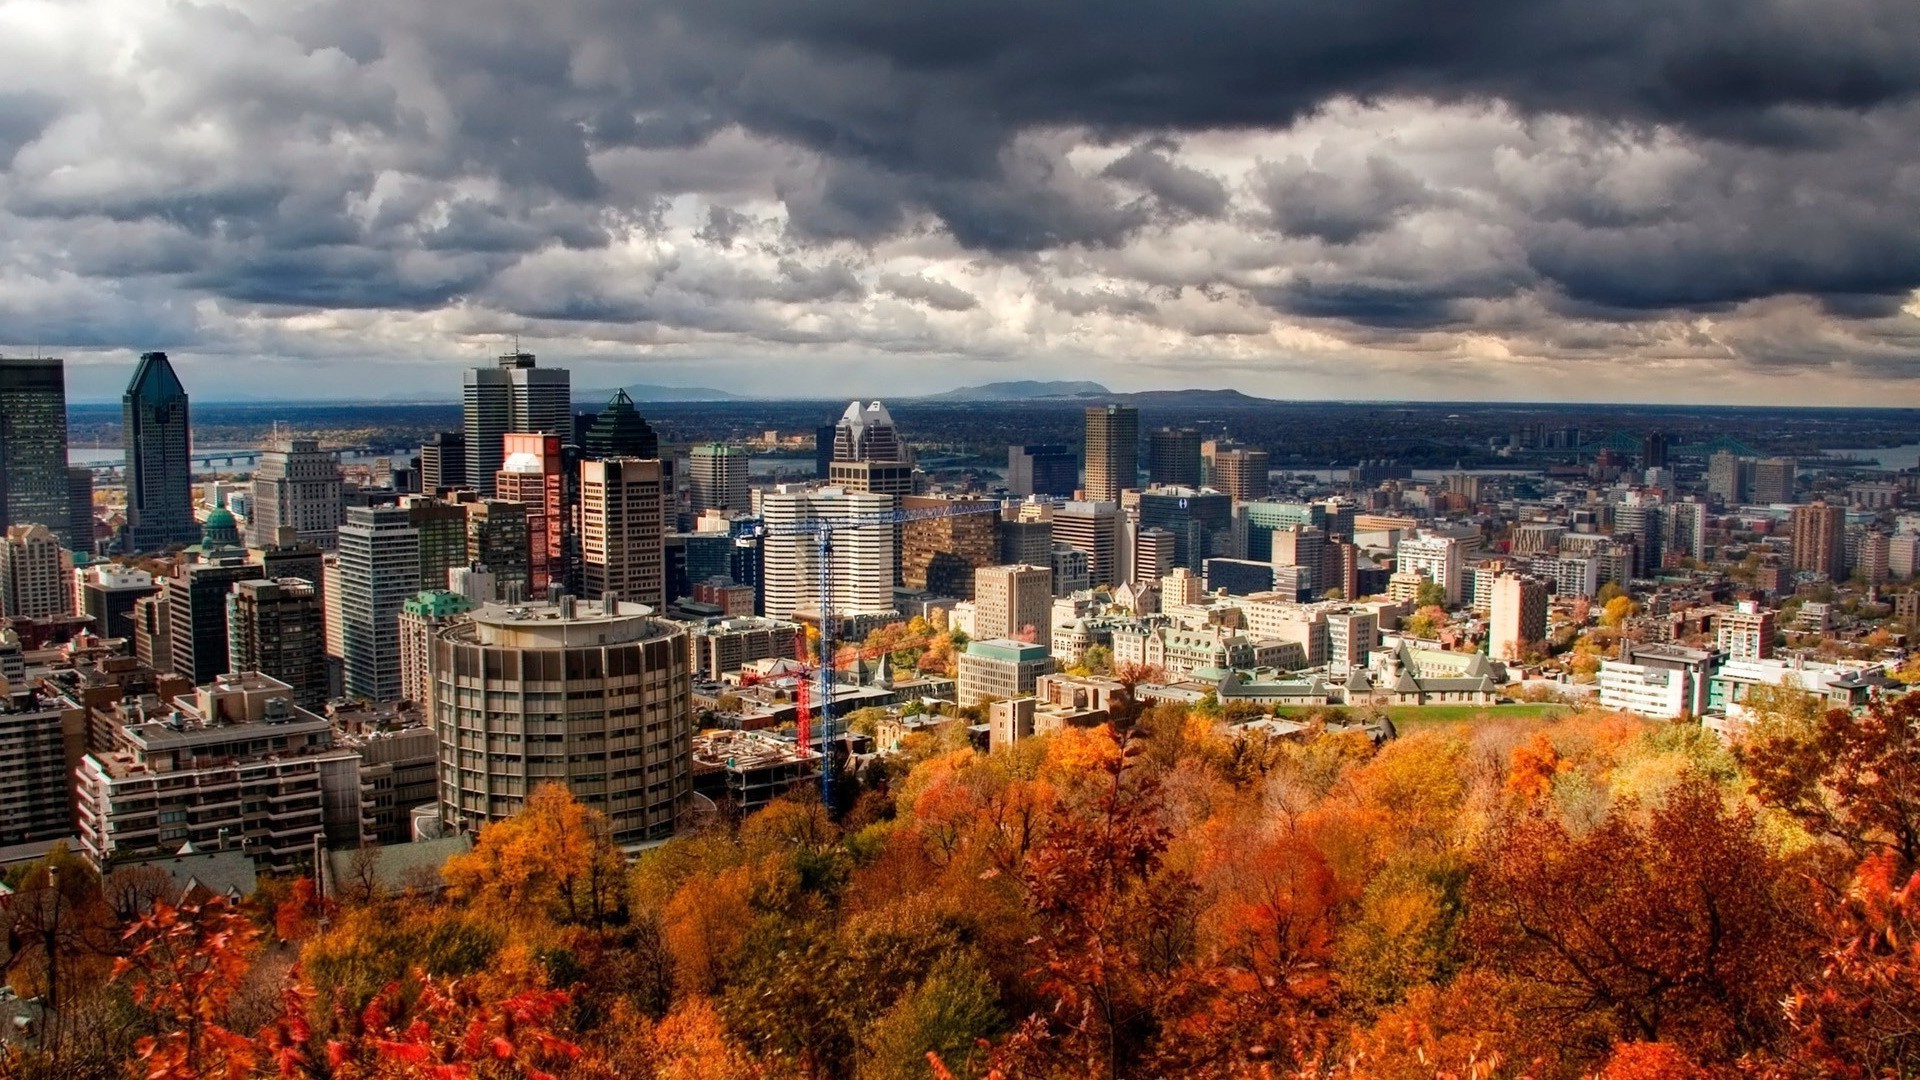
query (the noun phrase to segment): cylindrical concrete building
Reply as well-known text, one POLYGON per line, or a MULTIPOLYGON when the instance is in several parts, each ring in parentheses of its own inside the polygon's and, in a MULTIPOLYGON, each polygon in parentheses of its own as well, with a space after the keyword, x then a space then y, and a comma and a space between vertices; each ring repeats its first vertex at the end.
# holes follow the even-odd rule
POLYGON ((579 602, 565 596, 557 603, 517 605, 487 604, 439 633, 432 646, 433 713, 440 746, 441 815, 475 825, 514 815, 540 783, 564 782, 581 802, 607 814, 616 842, 626 844, 669 837, 691 806, 691 686, 684 632, 653 617, 650 609, 634 603, 579 602))

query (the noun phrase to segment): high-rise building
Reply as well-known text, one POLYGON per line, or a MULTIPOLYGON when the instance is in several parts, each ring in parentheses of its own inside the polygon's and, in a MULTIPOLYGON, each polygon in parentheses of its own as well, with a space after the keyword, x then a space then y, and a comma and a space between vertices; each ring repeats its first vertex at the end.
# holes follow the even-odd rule
POLYGON ((1247 502, 1267 499, 1270 493, 1270 454, 1264 449, 1223 446, 1211 440, 1202 444, 1204 472, 1202 483, 1229 495, 1236 502, 1247 502))
POLYGON ((433 435, 420 449, 421 493, 435 497, 446 491, 468 487, 466 438, 463 432, 440 432, 433 435))
POLYGON ((0 539, 0 616, 33 619, 46 619, 72 614, 74 602, 72 556, 49 525, 33 523, 12 525, 0 539))
POLYGON ((403 699, 423 706, 430 718, 434 714, 431 704, 432 683, 431 666, 434 639, 459 617, 477 608, 481 602, 461 593, 444 590, 424 590, 403 603, 398 622, 401 657, 401 693, 403 699))
POLYGON ((1006 638, 1050 647, 1052 612, 1052 572, 1050 566, 1011 565, 987 567, 977 570, 974 576, 974 634, 982 639, 1006 638))
POLYGON ((1633 553, 1632 574, 1636 577, 1647 577, 1653 575, 1664 565, 1664 541, 1666 536, 1664 506, 1654 502, 1627 502, 1614 508, 1614 537, 1631 541, 1633 553))
POLYGON ((835 427, 833 454, 829 467, 829 482, 851 493, 868 492, 898 497, 913 493, 912 460, 890 414, 881 402, 875 401, 863 408, 857 401, 850 404, 835 427))
POLYGON ((1689 500, 1664 504, 1663 549, 1667 555, 1703 560, 1706 553, 1706 505, 1690 498, 1689 500))
POLYGON ((691 495, 691 513, 696 519, 710 510, 742 513, 751 511, 750 458, 745 448, 716 442, 694 446, 690 451, 689 466, 689 483, 691 495))
POLYGON ((519 503, 526 507, 530 584, 534 597, 545 596, 550 585, 566 585, 566 536, 570 524, 565 513, 565 486, 562 438, 554 434, 513 432, 502 437, 507 454, 495 479, 496 498, 519 503))
POLYGON ((1007 486, 1010 493, 1021 498, 1037 495, 1071 499, 1079 483, 1079 464, 1070 447, 1055 444, 1010 445, 1007 486))
POLYGON ((74 818, 70 778, 85 754, 86 710, 72 699, 52 691, 44 684, 37 687, 22 681, 0 681, 0 808, 0 848, 58 840, 74 834, 74 818))
POLYGON ((1176 545, 1174 564, 1198 573, 1203 571, 1205 558, 1216 556, 1235 557, 1232 500, 1223 493, 1186 487, 1152 488, 1141 493, 1139 499, 1139 521, 1142 528, 1161 528, 1173 533, 1176 545))
POLYGON ((257 547, 276 542, 282 526, 296 529, 298 539, 328 551, 334 547, 343 512, 343 481, 333 452, 321 449, 316 439, 294 438, 264 452, 253 477, 251 511, 248 524, 251 542, 257 547))
MULTIPOLYGON (((839 522, 883 518, 893 513, 893 496, 830 487, 810 490, 777 489, 762 496, 761 511, 766 531, 762 539, 764 615, 787 620, 800 611, 819 611, 822 574, 818 540, 806 527, 816 522, 839 522)), ((841 528, 830 535, 831 594, 829 601, 840 618, 895 611, 893 594, 894 528, 886 523, 841 528)))
POLYGON ((138 661, 147 668, 160 672, 171 671, 172 661, 171 632, 171 613, 166 594, 163 590, 155 594, 135 599, 133 614, 135 628, 133 653, 138 661))
POLYGON ((596 601, 610 596, 647 605, 658 613, 667 603, 664 552, 670 488, 660 460, 620 457, 581 463, 581 543, 585 594, 596 601))
POLYGON ((1136 408, 1127 405, 1090 406, 1085 412, 1085 493, 1089 501, 1118 503, 1121 491, 1138 487, 1139 414, 1136 408))
POLYGON ((1203 467, 1200 433, 1192 429, 1168 428, 1155 429, 1149 436, 1149 484, 1198 488, 1202 482, 1203 467))
POLYGON ((533 599, 530 564, 530 534, 526 506, 509 500, 485 499, 466 504, 468 515, 468 565, 484 564, 494 576, 502 598, 533 599))
POLYGON ((971 598, 974 594, 974 571, 998 561, 997 506, 975 497, 909 496, 903 499, 904 509, 915 510, 970 509, 977 511, 906 522, 902 528, 901 581, 907 588, 928 591, 940 596, 971 598))
POLYGON ((1129 583, 1152 585, 1171 573, 1176 565, 1177 543, 1174 534, 1165 528, 1152 527, 1139 530, 1135 538, 1133 548, 1133 564, 1129 583))
POLYGON ((329 685, 325 648, 325 627, 319 587, 310 581, 291 578, 278 580, 256 579, 235 582, 227 598, 228 672, 260 672, 289 686, 294 703, 305 709, 321 709, 328 698, 329 685))
POLYGON ((656 459, 660 457, 660 445, 656 433, 638 411, 633 401, 624 389, 616 391, 606 406, 599 412, 583 436, 581 444, 584 458, 591 460, 618 458, 656 459))
POLYGON ((1669 448, 1667 435, 1663 432, 1657 431, 1649 433, 1642 438, 1641 469, 1666 468, 1669 463, 1669 448))
POLYGON ((68 470, 69 520, 67 541, 71 549, 95 555, 97 525, 94 510, 94 474, 87 466, 70 466, 68 470))
POLYGON ((1796 486, 1797 460, 1786 457, 1774 457, 1753 462, 1751 468, 1750 497, 1753 502, 1766 505, 1789 504, 1796 502, 1796 486))
POLYGON ((1730 660, 1763 660, 1773 656, 1776 618, 1774 611, 1753 600, 1741 600, 1736 603, 1735 610, 1721 614, 1715 619, 1716 646, 1730 660))
POLYGON ((1429 582, 1439 584, 1444 591, 1447 606, 1452 607, 1460 603, 1463 565, 1460 541, 1450 537, 1429 535, 1407 537, 1400 540, 1396 552, 1396 576, 1408 573, 1417 574, 1429 582))
POLYGON ((1126 570, 1120 563, 1120 533, 1122 516, 1116 501, 1074 501, 1055 507, 1053 521, 1053 538, 1056 545, 1063 544, 1086 554, 1088 582, 1092 586, 1125 584, 1126 570))
POLYGON ((170 663, 163 666, 199 685, 228 672, 230 655, 226 601, 233 585, 239 581, 257 579, 262 568, 242 553, 235 552, 180 566, 174 574, 161 580, 169 623, 170 663))
POLYGON ((444 820, 475 824, 501 820, 519 811, 540 783, 564 783, 583 804, 607 814, 614 842, 624 844, 669 838, 692 809, 692 714, 690 659, 684 631, 644 614, 638 605, 582 603, 566 596, 557 603, 514 608, 490 604, 452 622, 432 643, 430 698, 441 743, 441 809, 444 820))
POLYGON ((0 530, 16 524, 44 524, 65 546, 91 550, 91 528, 84 537, 71 535, 73 514, 68 469, 68 439, 63 360, 52 357, 0 357, 0 530))
POLYGON ((1809 504, 1796 506, 1792 513, 1792 565, 1795 570, 1820 573, 1837 582, 1846 579, 1845 552, 1845 508, 1830 505, 1821 499, 1809 504))
POLYGON ((1707 473, 1709 493, 1729 504, 1743 503, 1747 498, 1747 482, 1750 477, 1749 463, 1730 451, 1722 450, 1710 454, 1707 473))
POLYGON ((409 520, 420 533, 420 579, 423 590, 447 589, 451 570, 468 565, 468 511, 464 505, 435 500, 422 495, 405 499, 403 505, 409 510, 409 520))
POLYGON ((127 520, 127 544, 132 551, 153 551, 175 544, 191 544, 201 533, 193 512, 193 491, 190 455, 189 398, 164 352, 143 353, 123 400, 123 436, 126 450, 127 520))
POLYGON ((400 699, 398 616, 404 602, 419 591, 419 531, 411 523, 406 507, 353 507, 340 531, 339 560, 340 615, 344 650, 344 685, 346 692, 378 703, 400 699))
POLYGON ((135 636, 134 604, 142 597, 154 595, 159 589, 148 571, 101 562, 77 571, 79 612, 92 618, 94 632, 103 638, 127 640, 130 644, 135 636))
POLYGON ((1884 583, 1890 576, 1890 563, 1891 547, 1888 535, 1877 529, 1865 529, 1850 537, 1848 567, 1852 575, 1874 584, 1884 583))
POLYGON ((1027 564, 1045 566, 1049 564, 1053 543, 1052 507, 1033 505, 1034 513, 1030 515, 1023 512, 1025 508, 1004 510, 999 525, 999 565, 1027 564))
POLYGON ((1502 573, 1493 583, 1489 620, 1489 655, 1498 660, 1518 660, 1524 658, 1528 649, 1546 639, 1548 624, 1548 591, 1545 583, 1516 573, 1502 573))
POLYGON ((570 375, 566 369, 538 368, 534 354, 517 352, 499 357, 495 367, 469 369, 464 376, 464 433, 467 481, 483 496, 493 495, 496 476, 506 457, 504 438, 509 432, 546 433, 563 437, 572 431, 570 375))

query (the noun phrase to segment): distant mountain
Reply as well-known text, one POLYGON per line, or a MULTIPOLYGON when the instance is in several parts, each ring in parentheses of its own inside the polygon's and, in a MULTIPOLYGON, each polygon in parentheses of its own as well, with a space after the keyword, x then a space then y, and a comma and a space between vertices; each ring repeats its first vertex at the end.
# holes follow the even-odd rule
MULTIPOLYGON (((623 387, 635 402, 727 401, 740 399, 740 395, 708 387, 681 387, 650 384, 634 384, 623 387)), ((578 404, 600 406, 613 396, 615 389, 610 388, 602 390, 587 390, 575 391, 574 398, 578 404)))
POLYGON ((1268 403, 1272 400, 1254 397, 1232 389, 1184 389, 1147 391, 1115 395, 1116 399, 1137 405, 1174 406, 1241 406, 1268 403))
POLYGON ((964 387, 930 396, 929 400, 955 401, 1008 401, 1068 397, 1109 396, 1111 392, 1099 383, 1088 381, 1053 381, 1019 380, 964 387))

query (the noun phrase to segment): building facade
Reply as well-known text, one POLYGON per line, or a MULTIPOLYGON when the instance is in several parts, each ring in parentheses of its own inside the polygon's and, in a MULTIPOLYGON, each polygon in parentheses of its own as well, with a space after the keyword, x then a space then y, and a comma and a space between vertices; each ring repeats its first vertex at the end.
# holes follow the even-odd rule
POLYGON ((189 398, 164 352, 143 353, 123 400, 123 436, 125 449, 127 544, 132 551, 155 551, 173 544, 191 544, 201 533, 193 512, 189 398))
POLYGON ((1034 642, 1049 647, 1052 616, 1052 577, 1051 566, 1022 565, 985 567, 974 574, 975 636, 983 638, 1000 638, 1034 642))
POLYGON ((320 710, 329 696, 324 617, 318 586, 306 580, 289 578, 280 580, 254 579, 235 582, 227 598, 228 672, 257 672, 287 685, 294 703, 304 709, 320 710))
POLYGON ((1502 573, 1493 581, 1489 620, 1489 655, 1495 659, 1510 661, 1523 659, 1529 650, 1545 642, 1548 626, 1548 591, 1545 583, 1531 577, 1513 573, 1502 573))
POLYGON ((255 547, 276 543, 280 527, 293 527, 299 540, 328 551, 334 547, 343 511, 343 480, 333 452, 321 449, 317 440, 295 438, 263 453, 253 478, 249 536, 255 547))
POLYGON ((0 616, 34 619, 49 619, 74 613, 73 571, 71 554, 51 526, 35 523, 9 526, 0 540, 0 616))
POLYGON ((567 434, 572 430, 570 374, 564 369, 538 367, 534 354, 518 352, 499 357, 495 366, 470 369, 465 373, 463 407, 467 482, 482 496, 494 495, 496 477, 505 458, 504 438, 509 432, 567 434))
POLYGON ((419 591, 419 535, 404 507, 350 507, 339 538, 339 606, 343 656, 343 680, 346 693, 375 702, 395 701, 401 697, 398 618, 405 601, 419 591))
POLYGON ((653 611, 662 611, 667 601, 664 543, 671 491, 668 478, 659 459, 613 458, 581 463, 581 546, 585 596, 597 600, 610 595, 648 605, 653 611))
POLYGON ((696 518, 710 510, 728 512, 750 512, 752 508, 750 478, 751 459, 745 448, 721 443, 708 443, 695 446, 689 452, 689 489, 691 497, 691 513, 696 518))
POLYGON ((1089 501, 1118 503, 1121 491, 1138 487, 1139 411, 1131 406, 1109 405, 1089 407, 1085 414, 1085 494, 1089 501))
POLYGON ((74 534, 71 482, 68 463, 68 438, 63 359, 51 357, 0 357, 0 531, 17 524, 46 524, 66 547, 92 550, 91 527, 84 536, 74 534))

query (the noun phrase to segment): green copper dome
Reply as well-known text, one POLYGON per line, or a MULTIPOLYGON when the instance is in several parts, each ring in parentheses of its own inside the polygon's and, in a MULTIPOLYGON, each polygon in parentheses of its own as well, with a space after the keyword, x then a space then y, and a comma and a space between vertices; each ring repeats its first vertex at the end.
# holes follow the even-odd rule
POLYGON ((216 507, 206 517, 203 524, 202 547, 209 548, 220 546, 237 547, 240 543, 239 531, 234 515, 226 509, 216 507))

